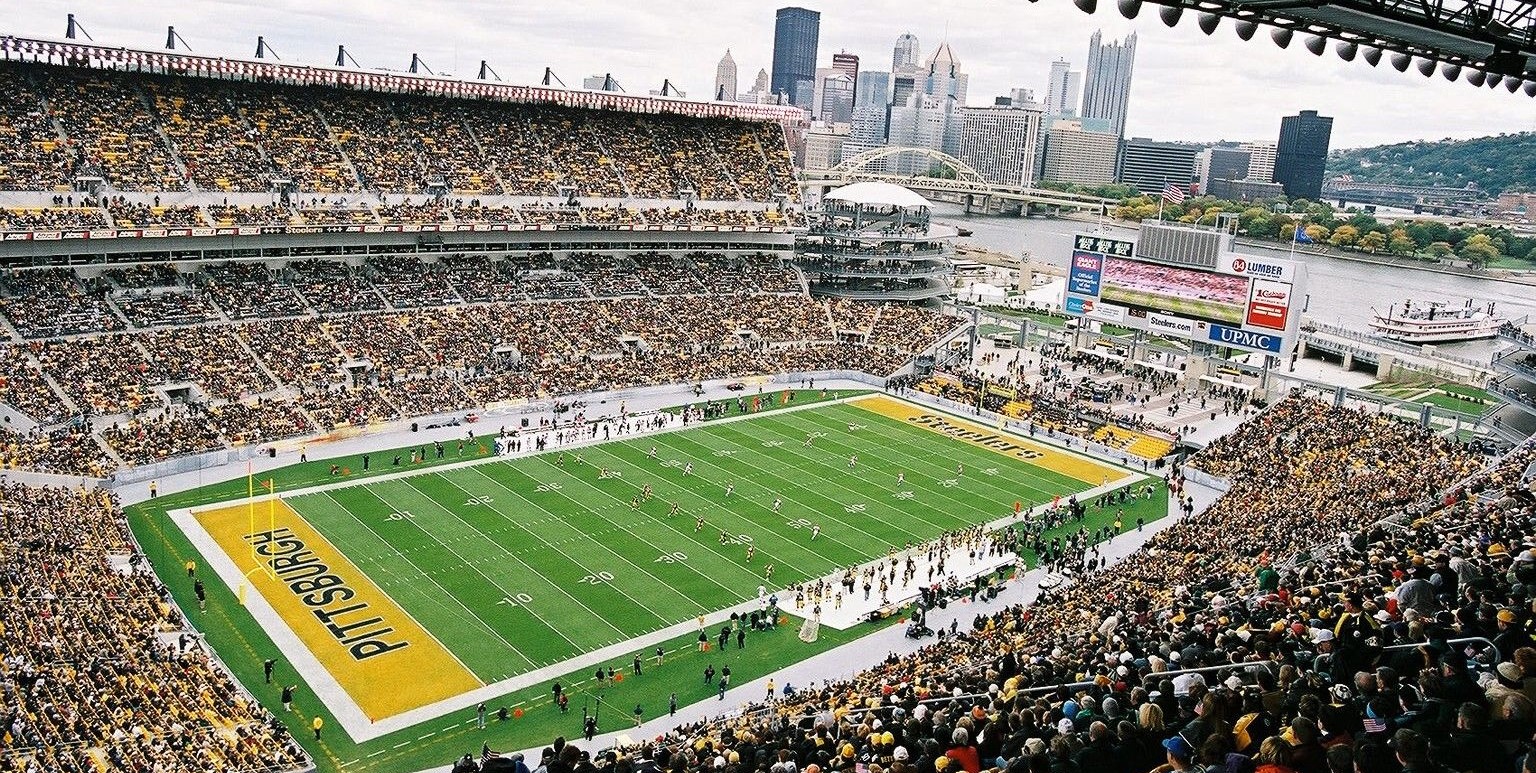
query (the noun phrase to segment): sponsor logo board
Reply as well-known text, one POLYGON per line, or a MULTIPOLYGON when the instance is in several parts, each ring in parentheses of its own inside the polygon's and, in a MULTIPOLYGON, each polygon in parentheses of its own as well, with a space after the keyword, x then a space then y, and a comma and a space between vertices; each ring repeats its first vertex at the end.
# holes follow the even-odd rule
POLYGON ((1263 279, 1255 279, 1252 284, 1249 303, 1245 317, 1247 326, 1258 327, 1273 330, 1285 330, 1287 326, 1292 289, 1291 284, 1263 279))
POLYGON ((1207 333, 1208 339, 1215 343, 1278 354, 1282 351, 1283 337, 1275 334, 1250 331, 1219 325, 1211 325, 1207 333))
POLYGON ((1186 337, 1192 336, 1195 331, 1195 323, 1191 320, 1155 313, 1148 313, 1146 317, 1147 327, 1150 332, 1164 333, 1186 337))
POLYGON ((1104 259, 1100 256, 1082 252, 1074 252, 1068 280, 1068 291, 1080 295, 1097 297, 1100 293, 1100 286, 1104 259))

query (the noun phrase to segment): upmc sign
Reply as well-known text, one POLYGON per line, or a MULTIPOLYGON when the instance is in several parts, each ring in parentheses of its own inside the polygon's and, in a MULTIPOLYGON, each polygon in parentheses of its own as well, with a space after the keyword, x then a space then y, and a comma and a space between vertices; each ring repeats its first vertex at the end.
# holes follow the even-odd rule
POLYGON ((1208 340, 1217 343, 1257 351, 1264 351, 1279 354, 1283 343, 1283 338, 1278 335, 1254 332, 1213 324, 1208 328, 1208 340))

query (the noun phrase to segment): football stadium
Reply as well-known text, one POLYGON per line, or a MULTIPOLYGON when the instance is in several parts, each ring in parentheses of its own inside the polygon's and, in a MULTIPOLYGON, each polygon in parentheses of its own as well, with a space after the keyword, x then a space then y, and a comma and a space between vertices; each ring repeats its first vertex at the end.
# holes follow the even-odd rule
MULTIPOLYGON (((1536 770, 1536 664, 1536 445, 1498 422, 1492 435, 1430 405, 1371 402, 1358 390, 1268 380, 1296 343, 1306 272, 1276 257, 1223 266, 1132 254, 1130 242, 1078 237, 1084 262, 1048 331, 953 302, 950 228, 931 220, 931 202, 883 178, 805 195, 806 111, 788 104, 623 93, 390 71, 108 46, 74 36, 0 38, 0 486, 2 770, 20 773, 478 773, 1069 773, 1210 770, 1280 773, 1536 770), (1116 335, 1126 307, 1162 321, 1116 335)), ((1504 409, 1536 412, 1531 332, 1510 322, 1488 391, 1504 409)))

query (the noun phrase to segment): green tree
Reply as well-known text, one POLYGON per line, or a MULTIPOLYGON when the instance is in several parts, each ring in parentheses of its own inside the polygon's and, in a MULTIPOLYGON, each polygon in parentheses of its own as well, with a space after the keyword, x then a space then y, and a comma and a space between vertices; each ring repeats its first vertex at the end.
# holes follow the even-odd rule
POLYGON ((1314 242, 1322 242, 1330 239, 1330 231, 1329 227, 1315 223, 1306 225, 1303 229, 1303 234, 1309 239, 1314 242))
POLYGON ((1386 248, 1388 244, 1388 239, 1386 235, 1378 230, 1373 230, 1361 237, 1358 242, 1358 247, 1368 253, 1374 254, 1381 250, 1386 248))
POLYGON ((1340 247, 1346 247, 1355 244, 1359 237, 1359 231, 1354 226, 1347 224, 1343 224, 1334 229, 1328 241, 1335 246, 1340 247))
POLYGON ((1499 257, 1500 253, 1495 241, 1486 234, 1479 233, 1469 236, 1460 246, 1460 256, 1468 262, 1473 268, 1482 268, 1499 257))
POLYGON ((1441 259, 1453 253, 1454 249, 1450 243, 1445 241, 1436 241, 1429 244, 1427 249, 1431 256, 1437 259, 1441 259))
POLYGON ((1403 228, 1397 228, 1390 233, 1388 244, 1388 249, 1392 254, 1402 256, 1412 255, 1417 249, 1417 245, 1403 228))

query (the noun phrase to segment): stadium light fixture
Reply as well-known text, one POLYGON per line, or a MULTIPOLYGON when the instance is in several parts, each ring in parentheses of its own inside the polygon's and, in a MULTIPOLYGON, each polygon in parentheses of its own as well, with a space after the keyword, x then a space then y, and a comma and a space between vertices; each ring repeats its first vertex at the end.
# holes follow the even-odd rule
POLYGON ((1520 89, 1521 81, 1518 77, 1511 77, 1505 82, 1505 86, 1508 92, 1514 93, 1520 89))
POLYGON ((1459 78, 1462 69, 1460 65, 1455 64, 1448 62, 1444 62, 1440 68, 1441 74, 1449 81, 1453 82, 1459 78))
POLYGON ((1279 27, 1271 31, 1271 37, 1275 44, 1285 50, 1291 42, 1294 32, 1291 28, 1279 27))
POLYGON ((1423 59, 1419 61, 1417 66, 1420 73, 1427 78, 1432 77, 1436 70, 1436 61, 1429 59, 1423 59))
POLYGON ((1074 3, 1078 9, 1085 13, 1090 14, 1095 13, 1097 6, 1097 0, 1074 0, 1074 3))
POLYGON ((1256 33, 1258 26, 1255 22, 1244 20, 1238 20, 1233 27, 1240 38, 1245 41, 1251 40, 1256 33))
POLYGON ((1536 97, 1536 81, 1528 81, 1524 83, 1523 89, 1526 95, 1532 97, 1536 97))
POLYGON ((1488 72, 1486 75, 1486 79, 1487 85, 1490 89, 1495 88, 1500 85, 1504 78, 1502 74, 1495 72, 1488 72))
POLYGON ((1383 55, 1383 50, 1379 48, 1371 46, 1366 46, 1362 53, 1362 57, 1370 66, 1374 67, 1378 65, 1383 55))
POLYGON ((1470 69, 1466 71, 1465 80, 1472 85, 1476 87, 1482 87, 1486 83, 1488 74, 1480 70, 1470 69))
POLYGON ((1336 47, 1336 52, 1340 58, 1346 61, 1354 61, 1358 50, 1358 44, 1350 41, 1339 41, 1336 47))
POLYGON ((1315 56, 1320 56, 1325 53, 1327 46, 1327 38, 1317 35, 1312 35, 1307 37, 1304 43, 1305 47, 1315 56))
POLYGON ((1391 61, 1392 66, 1400 72, 1406 72, 1412 61, 1412 57, 1405 53, 1396 52, 1392 54, 1391 61))
POLYGON ((1120 13, 1127 19, 1135 19, 1139 14, 1142 4, 1142 0, 1118 0, 1117 7, 1120 13))
POLYGON ((1221 20, 1221 16, 1212 13, 1200 12, 1197 18, 1197 23, 1199 27, 1206 35, 1210 35, 1214 33, 1218 27, 1221 20))
POLYGON ((1159 15, 1162 22, 1168 27, 1172 28, 1176 26, 1182 17, 1183 10, 1182 6, 1173 5, 1160 7, 1159 15))

